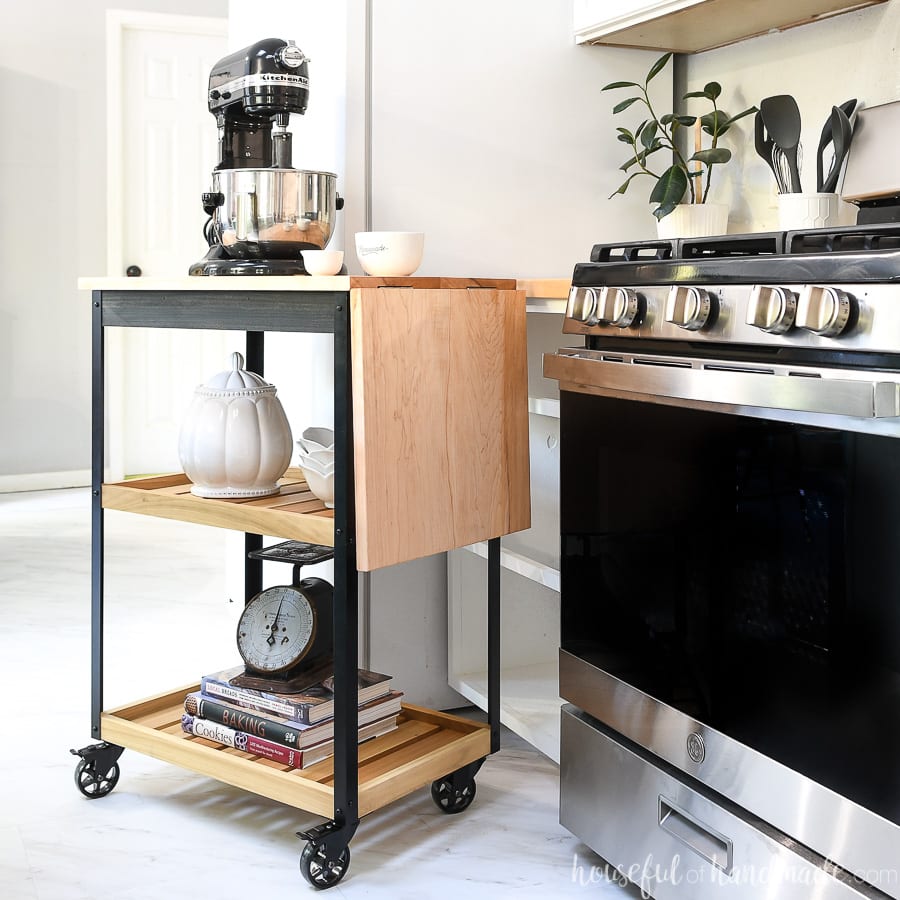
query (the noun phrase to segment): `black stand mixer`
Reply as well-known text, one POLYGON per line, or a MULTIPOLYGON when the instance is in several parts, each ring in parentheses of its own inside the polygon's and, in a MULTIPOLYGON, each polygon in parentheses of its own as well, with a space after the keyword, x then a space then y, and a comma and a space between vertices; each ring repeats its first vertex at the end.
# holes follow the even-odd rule
POLYGON ((305 114, 308 100, 308 59, 292 41, 264 39, 216 62, 209 76, 208 109, 216 118, 219 134, 219 162, 212 174, 212 190, 202 195, 203 208, 210 217, 203 231, 210 251, 189 269, 190 275, 283 275, 306 274, 300 252, 305 249, 324 249, 333 233, 336 212, 344 202, 336 193, 336 174, 292 169, 292 135, 287 130, 291 113, 305 114))

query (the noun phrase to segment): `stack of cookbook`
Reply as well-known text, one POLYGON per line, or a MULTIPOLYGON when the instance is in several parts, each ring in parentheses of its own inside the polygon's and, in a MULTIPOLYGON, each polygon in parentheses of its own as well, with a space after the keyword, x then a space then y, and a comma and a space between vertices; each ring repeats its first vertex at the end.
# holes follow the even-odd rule
MULTIPOLYGON (((333 676, 326 677, 296 693, 275 693, 233 684, 245 673, 243 667, 239 666, 202 677, 200 691, 189 693, 185 699, 182 729, 186 733, 296 768, 306 768, 330 757, 334 752, 334 703, 333 676)), ((392 690, 392 676, 360 669, 358 675, 358 737, 359 743, 397 729, 397 719, 400 712, 402 692, 392 690)))

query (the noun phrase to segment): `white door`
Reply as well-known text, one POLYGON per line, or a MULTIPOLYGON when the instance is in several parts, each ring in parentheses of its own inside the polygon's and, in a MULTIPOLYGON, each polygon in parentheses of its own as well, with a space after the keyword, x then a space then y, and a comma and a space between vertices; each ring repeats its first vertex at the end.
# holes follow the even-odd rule
MULTIPOLYGON (((210 67, 227 52, 226 21, 191 17, 120 13, 109 27, 110 79, 119 79, 109 95, 116 101, 109 110, 111 134, 110 230, 110 275, 124 275, 129 267, 139 267, 142 277, 186 277, 190 264, 201 258, 208 248, 201 232, 207 217, 201 206, 201 194, 209 189, 211 172, 217 161, 217 128, 205 102, 210 67)), ((196 385, 227 366, 229 350, 240 349, 244 338, 235 334, 168 329, 126 329, 109 353, 110 459, 113 477, 178 470, 177 439, 182 419, 196 385)))

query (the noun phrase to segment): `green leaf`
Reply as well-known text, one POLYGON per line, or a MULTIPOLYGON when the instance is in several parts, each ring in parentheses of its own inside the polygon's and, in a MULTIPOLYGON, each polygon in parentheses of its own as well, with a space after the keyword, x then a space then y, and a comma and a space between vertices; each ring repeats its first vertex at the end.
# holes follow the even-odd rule
POLYGON ((728 118, 724 125, 725 128, 729 127, 735 122, 742 118, 757 112, 757 107, 754 106, 741 112, 732 117, 728 118))
POLYGON ((674 117, 674 120, 679 124, 683 126, 693 126, 696 121, 696 116, 679 115, 674 117))
POLYGON ((645 84, 650 82, 664 67, 672 56, 672 52, 668 52, 658 59, 651 68, 647 76, 645 84))
POLYGON ((619 167, 622 171, 626 171, 632 166, 639 162, 643 165, 648 157, 664 146, 661 141, 656 140, 647 148, 642 150, 619 167))
POLYGON ((628 134, 619 134, 617 137, 618 140, 631 146, 634 142, 634 139, 632 135, 628 134))
POLYGON ((659 123, 664 126, 670 124, 675 118, 674 114, 668 113, 660 117, 659 123))
POLYGON ((730 160, 732 155, 730 149, 718 147, 698 151, 694 155, 690 157, 690 161, 699 161, 707 165, 720 164, 726 163, 730 160))
POLYGON ((711 100, 717 99, 721 94, 722 89, 720 84, 716 82, 710 82, 705 85, 703 94, 711 100))
POLYGON ((610 195, 610 199, 616 195, 620 194, 624 195, 628 187, 633 179, 645 173, 640 171, 635 173, 634 173, 614 192, 610 195))
POLYGON ((683 95, 683 99, 700 98, 705 98, 706 96, 705 91, 692 91, 694 92, 689 92, 683 95))
POLYGON ((652 211, 652 214, 659 220, 672 212, 678 204, 677 202, 668 202, 661 205, 652 211))
POLYGON ((607 84, 601 90, 603 91, 625 87, 639 87, 639 85, 634 82, 620 81, 607 84))
POLYGON ((703 131, 715 137, 722 134, 722 128, 726 123, 728 118, 727 114, 722 110, 717 110, 706 114, 700 118, 703 131))
POLYGON ((688 187, 688 181, 687 176, 683 169, 674 164, 660 176, 650 196, 650 202, 658 204, 658 208, 653 211, 653 215, 659 219, 670 213, 682 199, 688 187))
POLYGON ((641 98, 635 97, 622 101, 616 105, 613 109, 614 114, 621 112, 630 107, 633 103, 637 102, 641 98))
POLYGON ((658 126, 656 122, 650 122, 647 126, 642 129, 640 133, 640 138, 641 142, 645 148, 650 148, 653 144, 658 131, 658 126))

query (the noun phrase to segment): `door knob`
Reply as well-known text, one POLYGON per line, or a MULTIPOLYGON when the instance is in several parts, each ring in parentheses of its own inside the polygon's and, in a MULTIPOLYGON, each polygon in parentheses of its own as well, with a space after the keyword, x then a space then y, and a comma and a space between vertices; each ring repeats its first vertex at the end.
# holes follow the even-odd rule
POLYGON ((140 267, 136 265, 131 265, 127 267, 125 275, 128 277, 139 277, 142 275, 142 271, 140 267))

